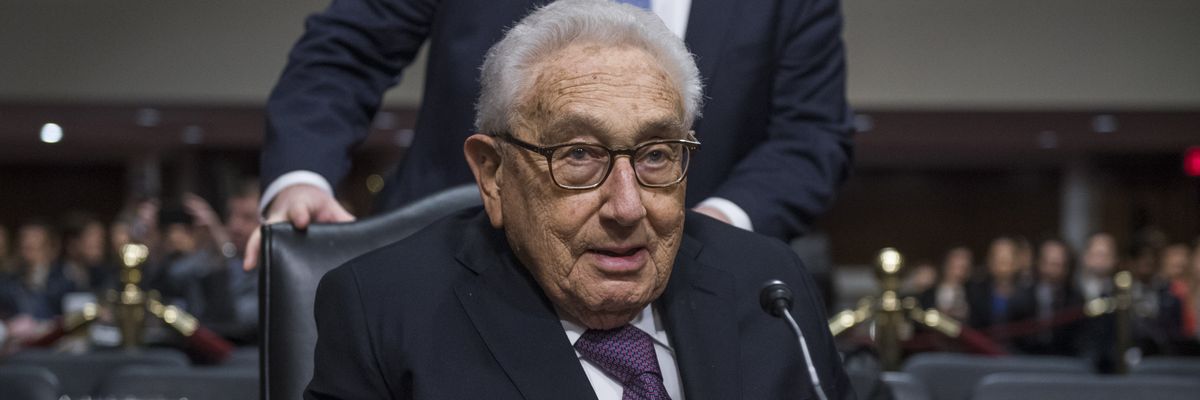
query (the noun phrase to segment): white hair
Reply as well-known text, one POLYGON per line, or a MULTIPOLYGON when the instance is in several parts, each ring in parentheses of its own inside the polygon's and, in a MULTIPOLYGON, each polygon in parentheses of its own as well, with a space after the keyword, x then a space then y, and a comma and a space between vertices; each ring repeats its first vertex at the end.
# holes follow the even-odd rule
POLYGON ((477 112, 475 126, 478 132, 487 133, 508 132, 516 114, 516 103, 533 83, 531 69, 540 61, 574 43, 584 42, 629 46, 646 51, 665 71, 683 100, 684 124, 689 129, 698 115, 701 102, 701 85, 698 70, 692 56, 681 39, 674 35, 655 14, 631 5, 615 3, 607 0, 560 0, 537 9, 508 31, 503 38, 487 52, 481 70, 481 91, 476 108, 477 112))

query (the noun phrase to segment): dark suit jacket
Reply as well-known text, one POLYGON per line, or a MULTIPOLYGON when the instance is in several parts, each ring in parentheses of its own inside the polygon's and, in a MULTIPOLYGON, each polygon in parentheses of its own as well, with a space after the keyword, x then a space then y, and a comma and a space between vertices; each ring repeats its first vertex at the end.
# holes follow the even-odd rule
MULTIPOLYGON (((547 297, 509 249, 504 233, 491 227, 481 209, 473 209, 445 219, 403 241, 362 256, 328 273, 320 282, 315 307, 318 332, 314 376, 306 392, 305 399, 595 399, 595 395, 547 297)), ((785 322, 761 311, 757 294, 764 281, 778 278, 790 284, 796 294, 793 310, 806 337, 829 399, 854 398, 834 345, 814 285, 796 256, 781 243, 751 234, 690 212, 684 236, 667 288, 657 303, 671 338, 687 399, 815 399, 798 343, 785 322)))
MULTIPOLYGON (((5 319, 22 314, 26 314, 38 320, 48 320, 61 316, 63 299, 66 294, 77 291, 74 284, 67 276, 63 264, 57 260, 50 264, 44 287, 35 289, 26 285, 24 273, 17 273, 5 276, 0 276, 0 319, 5 319)), ((24 271, 29 267, 22 265, 17 270, 24 271)))
MULTIPOLYGON (((1026 353, 1071 356, 1079 355, 1079 344, 1078 337, 1083 321, 1077 321, 1046 329, 1042 334, 1038 334, 1014 338, 1013 343, 1016 348, 1026 353)), ((1009 303, 1008 314, 1006 318, 1008 322, 1028 321, 1039 318, 1038 312, 1042 305, 1037 293, 1039 284, 1035 283, 1021 287, 1015 291, 1009 303)), ((1049 307, 1057 313, 1082 306, 1084 302, 1082 295, 1077 291, 1071 283, 1058 286, 1052 295, 1049 307)))
MULTIPOLYGON (((756 232, 787 239, 799 233, 830 205, 837 186, 847 175, 851 157, 850 112, 845 99, 845 71, 838 0, 693 0, 685 41, 694 54, 705 85, 705 104, 695 129, 704 146, 689 168, 688 206, 713 195, 731 200, 747 212, 756 232)), ((349 149, 364 139, 384 91, 393 86, 427 40, 430 48, 423 96, 413 141, 398 170, 385 187, 385 208, 390 209, 456 185, 474 182, 461 152, 464 139, 473 133, 474 105, 479 93, 479 67, 486 51, 513 25, 543 0, 335 0, 328 9, 307 19, 305 34, 292 50, 287 66, 268 102, 267 133, 262 162, 264 185, 286 172, 301 169, 315 171, 337 186, 350 169, 349 149)))

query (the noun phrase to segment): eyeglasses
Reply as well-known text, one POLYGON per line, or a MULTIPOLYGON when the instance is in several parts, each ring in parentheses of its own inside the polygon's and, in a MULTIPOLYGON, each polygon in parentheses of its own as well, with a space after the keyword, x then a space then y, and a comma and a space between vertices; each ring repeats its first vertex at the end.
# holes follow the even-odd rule
POLYGON ((575 142, 543 147, 528 143, 515 138, 508 133, 499 133, 494 136, 522 148, 542 155, 546 158, 552 179, 560 188, 572 190, 585 190, 600 186, 612 171, 614 158, 619 155, 628 156, 638 182, 645 187, 657 188, 668 187, 679 183, 684 179, 688 167, 691 151, 699 149, 700 141, 677 139, 655 140, 642 143, 633 148, 623 149, 612 149, 598 144, 575 142))

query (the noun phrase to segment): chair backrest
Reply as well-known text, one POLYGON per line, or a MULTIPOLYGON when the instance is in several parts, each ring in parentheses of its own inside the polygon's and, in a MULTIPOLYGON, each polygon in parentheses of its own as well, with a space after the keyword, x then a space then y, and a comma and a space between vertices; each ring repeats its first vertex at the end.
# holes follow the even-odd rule
POLYGON ((911 374, 924 384, 933 400, 968 400, 977 384, 987 375, 1000 372, 1067 373, 1087 374, 1091 372, 1091 366, 1083 359, 1064 357, 1036 356, 1019 356, 991 357, 951 353, 922 353, 912 357, 902 366, 903 371, 911 374))
POLYGON ((1159 375, 1183 377, 1200 380, 1200 358, 1192 357, 1149 357, 1143 359, 1137 364, 1131 366, 1131 373, 1135 375, 1159 375))
POLYGON ((985 377, 975 390, 973 400, 1114 400, 1137 399, 1172 400, 1194 400, 1200 392, 1200 382, 1183 378, 1145 375, 1137 376, 1118 376, 1089 374, 1007 373, 997 373, 985 377))
POLYGON ((223 363, 213 366, 216 367, 248 367, 257 368, 260 364, 260 358, 261 350, 257 347, 238 347, 233 349, 223 363))
POLYGON ((120 399, 133 398, 158 399, 218 400, 255 399, 258 395, 258 367, 214 367, 196 368, 182 367, 170 368, 139 366, 130 366, 119 369, 108 376, 99 386, 96 392, 99 397, 120 399))
POLYGON ((262 399, 299 399, 312 376, 313 354, 317 336, 313 312, 316 288, 322 276, 330 270, 360 255, 406 237, 436 220, 462 209, 482 204, 477 188, 472 184, 449 189, 394 211, 352 223, 342 224, 314 224, 301 233, 286 223, 263 226, 263 250, 260 277, 260 335, 263 339, 261 347, 262 399))
POLYGON ((910 374, 902 372, 884 372, 881 379, 890 387, 894 400, 931 400, 931 396, 923 383, 910 374))
POLYGON ((189 365, 186 355, 176 350, 163 348, 152 348, 131 352, 115 350, 78 354, 70 354, 39 350, 27 350, 13 355, 4 361, 6 365, 14 365, 35 366, 47 369, 57 377, 61 394, 73 398, 93 395, 101 382, 111 373, 123 367, 135 365, 153 366, 160 368, 185 367, 189 365))
POLYGON ((0 392, 6 398, 32 400, 55 400, 59 398, 59 386, 57 377, 46 368, 33 366, 19 365, 0 365, 0 392))

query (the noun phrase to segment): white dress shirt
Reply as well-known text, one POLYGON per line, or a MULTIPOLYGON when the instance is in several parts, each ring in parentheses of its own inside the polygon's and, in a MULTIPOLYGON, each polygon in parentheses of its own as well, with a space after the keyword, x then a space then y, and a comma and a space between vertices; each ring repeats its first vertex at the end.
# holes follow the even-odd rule
MULTIPOLYGON (((672 400, 684 400, 679 373, 675 360, 675 356, 666 331, 661 322, 659 314, 653 306, 648 306, 629 323, 651 336, 654 342, 654 348, 662 375, 664 385, 672 400)), ((586 359, 576 350, 576 355, 589 381, 599 400, 621 400, 624 388, 620 382, 616 380, 590 361, 586 359)), ((559 318, 568 339, 572 347, 585 332, 587 328, 574 322, 559 318)))

